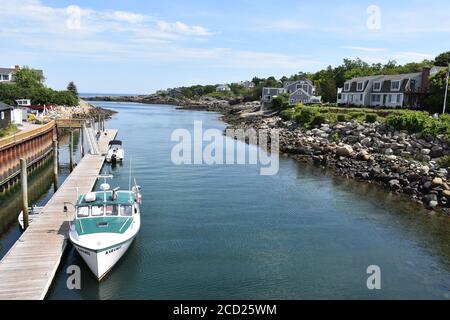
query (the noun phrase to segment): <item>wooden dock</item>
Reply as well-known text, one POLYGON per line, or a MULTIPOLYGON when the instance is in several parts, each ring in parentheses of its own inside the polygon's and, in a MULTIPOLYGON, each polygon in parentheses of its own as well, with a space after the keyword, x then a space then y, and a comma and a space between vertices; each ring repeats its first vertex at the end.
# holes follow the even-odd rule
POLYGON ((87 154, 80 162, 43 209, 43 213, 30 226, 22 235, 0 262, 0 300, 35 300, 44 299, 55 275, 68 242, 69 221, 73 218, 74 210, 68 205, 69 213, 65 214, 63 210, 65 202, 76 203, 77 187, 80 195, 92 191, 105 160, 104 155, 107 151, 109 142, 115 139, 118 130, 106 130, 99 140, 100 154, 87 154))

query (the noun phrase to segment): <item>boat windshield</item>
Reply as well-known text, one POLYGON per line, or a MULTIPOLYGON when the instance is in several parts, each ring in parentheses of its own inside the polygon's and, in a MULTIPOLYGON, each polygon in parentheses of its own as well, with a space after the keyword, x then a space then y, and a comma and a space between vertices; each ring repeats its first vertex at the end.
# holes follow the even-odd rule
POLYGON ((132 216, 132 206, 128 205, 123 205, 121 206, 120 215, 123 216, 132 216))
POLYGON ((102 205, 100 206, 92 206, 91 211, 91 216, 95 217, 99 216, 103 216, 104 212, 104 206, 102 205))
POLYGON ((87 217, 89 216, 89 207, 79 207, 77 210, 77 216, 78 218, 87 217))
POLYGON ((117 205, 106 205, 105 207, 105 211, 107 216, 118 216, 119 214, 119 206, 117 205))

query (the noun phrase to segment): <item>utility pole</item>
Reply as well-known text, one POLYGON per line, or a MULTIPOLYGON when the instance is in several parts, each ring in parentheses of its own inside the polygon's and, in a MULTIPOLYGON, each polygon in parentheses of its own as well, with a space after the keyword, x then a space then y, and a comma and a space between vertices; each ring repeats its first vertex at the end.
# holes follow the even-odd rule
POLYGON ((445 95, 444 97, 443 114, 445 114, 446 110, 447 103, 448 89, 449 84, 450 62, 449 65, 449 69, 447 70, 446 77, 445 95))

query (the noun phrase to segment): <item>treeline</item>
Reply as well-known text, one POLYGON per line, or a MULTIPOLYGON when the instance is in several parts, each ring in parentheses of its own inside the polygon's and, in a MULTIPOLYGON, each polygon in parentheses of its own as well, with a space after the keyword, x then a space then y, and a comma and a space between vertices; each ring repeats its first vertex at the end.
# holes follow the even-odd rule
MULTIPOLYGON (((335 103, 337 99, 337 88, 343 87, 345 82, 355 77, 362 77, 362 76, 399 74, 421 72, 425 66, 448 66, 450 62, 450 51, 439 55, 433 60, 427 60, 417 63, 408 63, 404 65, 400 65, 395 61, 389 61, 387 64, 377 63, 370 64, 359 59, 344 59, 342 64, 336 67, 329 66, 325 69, 312 73, 308 73, 300 72, 289 77, 285 76, 279 79, 272 76, 267 78, 262 78, 254 77, 251 81, 255 84, 255 88, 246 88, 238 84, 230 84, 231 92, 216 92, 216 85, 210 85, 203 86, 199 85, 188 87, 178 88, 177 93, 189 98, 194 99, 204 96, 227 97, 242 97, 247 100, 260 100, 263 87, 282 87, 283 81, 294 80, 298 80, 306 78, 312 81, 315 85, 317 90, 316 94, 322 97, 322 101, 328 103, 335 103)), ((437 109, 439 104, 442 105, 445 80, 445 71, 436 75, 430 82, 430 93, 427 103, 430 109, 437 109)))
POLYGON ((78 98, 76 94, 76 90, 72 90, 56 91, 43 85, 43 80, 39 74, 34 70, 27 67, 24 67, 14 73, 15 83, 9 84, 0 84, 0 101, 12 105, 16 105, 16 100, 23 99, 30 99, 33 105, 52 105, 50 104, 73 106, 78 105, 78 98))

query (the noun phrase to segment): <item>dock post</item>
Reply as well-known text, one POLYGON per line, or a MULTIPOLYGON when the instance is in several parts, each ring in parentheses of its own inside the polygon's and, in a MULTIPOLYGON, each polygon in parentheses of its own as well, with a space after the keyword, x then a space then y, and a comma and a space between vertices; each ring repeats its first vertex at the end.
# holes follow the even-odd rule
POLYGON ((81 151, 81 155, 83 158, 85 154, 84 153, 84 138, 85 124, 82 124, 80 135, 81 135, 81 143, 80 147, 81 151))
POLYGON ((20 176, 21 182, 22 200, 23 220, 24 230, 28 229, 29 223, 28 202, 28 196, 27 175, 27 163, 25 159, 21 158, 20 160, 21 170, 20 176))
POLYGON ((54 161, 53 165, 54 179, 54 191, 55 193, 58 189, 58 142, 59 141, 55 140, 53 142, 53 147, 54 161))
POLYGON ((69 151, 70 153, 70 172, 74 171, 73 170, 74 165, 73 152, 73 143, 74 137, 73 130, 71 130, 70 133, 69 151))

